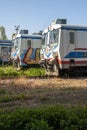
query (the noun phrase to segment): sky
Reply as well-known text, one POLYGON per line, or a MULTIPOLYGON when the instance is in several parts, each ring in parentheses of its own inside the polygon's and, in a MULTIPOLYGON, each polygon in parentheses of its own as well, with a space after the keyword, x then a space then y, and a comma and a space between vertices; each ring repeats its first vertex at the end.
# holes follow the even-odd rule
POLYGON ((87 26, 87 0, 0 0, 0 26, 4 26, 5 28, 6 34, 9 40, 10 39, 11 39, 12 34, 15 33, 15 26, 19 26, 20 24, 20 30, 23 29, 28 29, 30 34, 31 34, 35 32, 40 32, 38 31, 43 30, 55 19, 60 18, 67 19, 67 23, 69 24, 78 25, 82 25, 87 26))

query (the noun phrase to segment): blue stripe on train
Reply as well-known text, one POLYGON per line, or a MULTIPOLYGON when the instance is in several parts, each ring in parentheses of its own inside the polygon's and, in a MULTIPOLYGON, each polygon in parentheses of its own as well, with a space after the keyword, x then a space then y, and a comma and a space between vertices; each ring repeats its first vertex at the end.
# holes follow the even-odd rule
POLYGON ((87 58, 87 52, 71 52, 64 57, 65 58, 87 58))
POLYGON ((2 44, 4 43, 1 44, 0 42, 0 46, 12 46, 13 44, 12 43, 10 44, 11 43, 7 44, 2 44))
POLYGON ((81 31, 87 31, 87 27, 83 27, 71 26, 63 26, 60 28, 64 30, 68 30, 81 31))

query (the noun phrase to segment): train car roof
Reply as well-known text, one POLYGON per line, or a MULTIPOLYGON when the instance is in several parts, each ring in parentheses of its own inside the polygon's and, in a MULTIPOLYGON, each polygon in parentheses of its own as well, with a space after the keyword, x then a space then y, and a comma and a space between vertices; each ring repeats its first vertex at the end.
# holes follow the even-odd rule
POLYGON ((12 41, 10 40, 0 40, 0 43, 12 43, 12 41))
POLYGON ((40 35, 36 35, 35 33, 35 35, 23 34, 19 34, 13 39, 18 38, 23 38, 28 39, 26 38, 35 39, 42 39, 42 36, 40 35))
POLYGON ((70 30, 83 31, 87 31, 87 26, 79 25, 75 25, 61 24, 55 24, 51 26, 48 26, 43 32, 43 34, 48 32, 50 30, 61 28, 61 29, 70 30))

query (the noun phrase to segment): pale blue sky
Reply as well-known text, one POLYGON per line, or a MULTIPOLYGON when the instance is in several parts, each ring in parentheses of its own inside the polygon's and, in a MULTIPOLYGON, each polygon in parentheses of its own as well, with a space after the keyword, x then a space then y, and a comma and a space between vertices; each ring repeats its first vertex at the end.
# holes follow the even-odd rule
POLYGON ((66 18, 68 22, 68 24, 72 24, 87 25, 87 0, 0 0, 0 26, 4 26, 6 30, 6 35, 7 33, 8 38, 11 38, 12 33, 16 32, 15 31, 15 27, 13 26, 17 26, 20 25, 20 29, 28 29, 30 33, 30 34, 34 32, 39 32, 39 30, 44 30, 51 22, 53 20, 57 18, 66 18))

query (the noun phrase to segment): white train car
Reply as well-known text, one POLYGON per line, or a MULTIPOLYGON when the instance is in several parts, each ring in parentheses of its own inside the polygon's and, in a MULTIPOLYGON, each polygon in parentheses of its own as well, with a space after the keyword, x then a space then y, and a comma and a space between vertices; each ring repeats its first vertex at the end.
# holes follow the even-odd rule
POLYGON ((52 68, 49 70, 53 70, 52 69, 60 75, 64 75, 66 73, 72 73, 72 72, 76 73, 76 72, 80 73, 82 70, 82 72, 86 72, 87 70, 87 26, 70 25, 63 23, 65 24, 60 24, 56 21, 46 28, 43 33, 44 39, 43 46, 41 51, 42 59, 43 60, 45 61, 45 64, 47 68, 52 68))
POLYGON ((38 35, 21 34, 20 34, 18 34, 13 40, 14 45, 12 50, 11 57, 15 63, 16 62, 18 65, 19 66, 27 66, 31 64, 37 64, 39 62, 40 58, 40 50, 42 42, 42 36, 38 35))
POLYGON ((11 50, 13 45, 11 40, 0 40, 0 62, 3 63, 1 62, 5 63, 3 62, 9 62, 11 55, 11 50))

